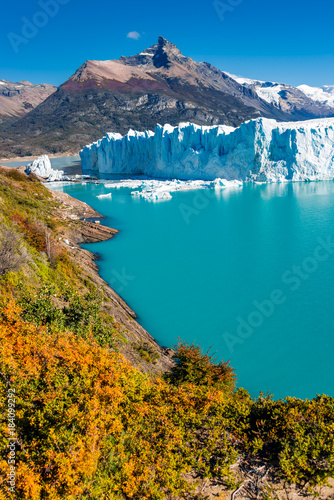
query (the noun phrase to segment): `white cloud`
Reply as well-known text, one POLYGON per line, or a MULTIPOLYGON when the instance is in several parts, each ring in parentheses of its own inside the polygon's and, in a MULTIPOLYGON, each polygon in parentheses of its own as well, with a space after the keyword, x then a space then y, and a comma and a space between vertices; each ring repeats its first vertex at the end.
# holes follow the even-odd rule
POLYGON ((128 38, 132 39, 137 40, 139 39, 141 35, 136 31, 132 31, 127 34, 127 38, 128 38))

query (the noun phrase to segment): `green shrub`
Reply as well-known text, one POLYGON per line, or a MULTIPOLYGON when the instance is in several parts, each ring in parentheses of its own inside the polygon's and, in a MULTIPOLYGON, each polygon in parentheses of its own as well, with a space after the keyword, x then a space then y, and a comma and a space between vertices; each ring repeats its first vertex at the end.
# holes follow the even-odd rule
POLYGON ((27 178, 27 176, 23 173, 19 172, 16 168, 12 168, 9 170, 5 171, 5 176, 15 181, 22 182, 26 182, 27 178))
POLYGON ((142 342, 138 344, 134 344, 135 349, 143 360, 148 363, 156 364, 160 356, 159 354, 153 346, 147 342, 142 342))
POLYGON ((20 295, 19 303, 22 309, 22 317, 26 320, 31 322, 39 326, 47 326, 51 329, 69 330, 85 338, 90 334, 94 335, 100 345, 112 345, 113 339, 114 329, 110 321, 103 317, 101 310, 102 300, 96 293, 90 292, 84 295, 68 290, 66 294, 56 293, 55 286, 50 284, 45 284, 34 292, 27 290, 23 287, 20 295))
POLYGON ((45 285, 33 292, 29 291, 22 288, 22 293, 18 304, 22 307, 22 316, 25 320, 33 323, 39 326, 51 326, 59 328, 63 328, 65 323, 62 311, 55 305, 53 300, 54 288, 49 285, 45 285))
POLYGON ((299 483, 322 484, 330 477, 334 476, 334 398, 322 395, 310 400, 303 400, 295 398, 274 401, 271 397, 261 397, 252 405, 250 413, 243 424, 244 432, 239 434, 243 443, 247 443, 246 448, 261 456, 265 456, 278 462, 281 475, 290 482, 299 483))

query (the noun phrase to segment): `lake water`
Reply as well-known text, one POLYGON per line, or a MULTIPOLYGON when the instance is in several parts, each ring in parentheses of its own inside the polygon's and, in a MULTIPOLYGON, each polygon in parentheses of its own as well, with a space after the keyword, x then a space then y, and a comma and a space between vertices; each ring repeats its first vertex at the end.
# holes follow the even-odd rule
POLYGON ((93 184, 56 187, 87 203, 106 216, 104 223, 121 231, 110 241, 84 246, 102 257, 99 266, 102 275, 138 314, 139 321, 162 345, 171 346, 179 339, 200 343, 205 350, 212 346, 218 357, 230 360, 237 373, 239 386, 243 386, 255 397, 261 392, 270 392, 276 397, 293 396, 309 399, 323 392, 334 397, 333 359, 334 345, 334 305, 333 296, 334 274, 334 182, 253 185, 216 191, 212 189, 173 193, 171 200, 155 203, 131 196, 130 188, 112 189, 93 184), (101 194, 111 193, 113 198, 96 198, 101 194))

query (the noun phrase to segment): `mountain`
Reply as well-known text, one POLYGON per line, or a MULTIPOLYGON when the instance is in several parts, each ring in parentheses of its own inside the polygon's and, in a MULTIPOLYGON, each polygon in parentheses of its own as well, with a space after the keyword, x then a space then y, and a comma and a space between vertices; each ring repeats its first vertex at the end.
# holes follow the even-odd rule
POLYGON ((296 87, 287 84, 274 82, 267 82, 229 75, 239 83, 245 87, 254 90, 261 99, 272 105, 277 109, 290 114, 293 119, 310 119, 310 117, 323 117, 333 115, 333 110, 327 108, 329 104, 326 100, 327 95, 327 101, 331 100, 334 107, 334 86, 330 87, 332 94, 328 90, 326 95, 325 90, 310 87, 303 85, 296 87), (315 98, 318 90, 319 98, 315 98))
POLYGON ((37 106, 53 93, 56 91, 57 87, 49 84, 33 84, 27 81, 22 81, 15 83, 5 80, 0 80, 0 122, 13 117, 19 117, 27 113, 37 106))
POLYGON ((27 115, 18 120, 9 127, 0 127, 1 147, 8 154, 36 154, 75 151, 109 132, 125 133, 131 128, 141 131, 154 128, 157 123, 174 125, 187 121, 202 125, 214 125, 219 124, 237 126, 247 120, 260 117, 273 118, 280 121, 299 120, 334 115, 334 111, 313 101, 298 90, 300 102, 285 106, 277 106, 260 96, 255 88, 240 83, 226 73, 205 62, 197 62, 183 55, 177 47, 160 36, 157 43, 137 55, 108 61, 87 61, 49 97, 27 115))

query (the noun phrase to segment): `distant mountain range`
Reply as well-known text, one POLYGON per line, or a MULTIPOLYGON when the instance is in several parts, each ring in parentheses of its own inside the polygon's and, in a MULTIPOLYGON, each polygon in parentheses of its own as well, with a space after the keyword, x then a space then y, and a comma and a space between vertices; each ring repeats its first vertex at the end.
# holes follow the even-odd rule
MULTIPOLYGON (((14 120, 13 116, 25 113, 23 109, 6 114, 12 118, 0 124, 0 131, 2 156, 68 152, 75 152, 109 132, 119 132, 124 134, 131 128, 141 131, 154 128, 157 123, 176 125, 181 122, 190 121, 199 125, 211 125, 220 124, 237 126, 246 120, 260 117, 273 118, 280 121, 294 121, 334 116, 334 87, 319 89, 303 86, 296 88, 283 84, 256 81, 237 77, 221 71, 207 62, 197 62, 183 55, 177 47, 162 37, 158 37, 158 43, 136 55, 108 61, 87 61, 66 81, 54 92, 54 88, 46 89, 51 93, 41 98, 41 102, 28 113, 14 120)), ((5 115, 3 103, 0 99, 0 114, 5 115)), ((33 102, 27 101, 28 105, 34 106, 33 102)))
POLYGON ((29 112, 43 101, 54 92, 57 90, 57 87, 49 84, 39 84, 35 85, 27 81, 22 81, 15 83, 5 80, 0 80, 0 122, 9 119, 7 118, 19 117, 29 112))
POLYGON ((315 101, 324 105, 330 106, 330 107, 334 108, 334 85, 325 85, 321 87, 311 87, 307 85, 301 85, 296 87, 306 95, 315 101))
POLYGON ((304 113, 313 115, 313 118, 319 118, 316 113, 329 112, 328 108, 334 108, 334 86, 312 87, 305 85, 294 87, 290 85, 274 82, 268 82, 253 80, 246 78, 229 75, 239 83, 246 87, 253 89, 257 93, 259 97, 280 110, 288 112, 292 114, 292 121, 296 120, 298 114, 304 113))

